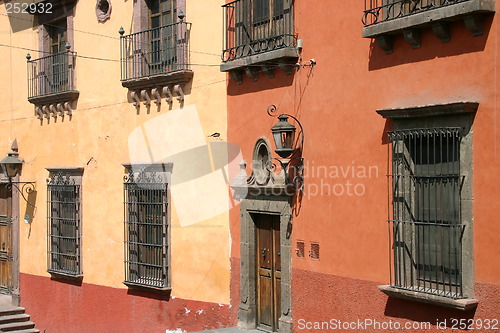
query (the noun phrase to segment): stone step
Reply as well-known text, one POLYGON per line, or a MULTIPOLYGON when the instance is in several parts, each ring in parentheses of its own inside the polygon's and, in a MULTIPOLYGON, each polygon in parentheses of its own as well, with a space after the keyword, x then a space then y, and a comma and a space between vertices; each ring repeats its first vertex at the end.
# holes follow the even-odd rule
POLYGON ((22 322, 17 322, 4 324, 0 324, 0 332, 8 332, 17 331, 25 329, 31 329, 35 326, 34 322, 29 321, 26 321, 22 322))
POLYGON ((20 330, 10 331, 10 333, 37 333, 41 332, 39 330, 35 328, 30 328, 32 329, 24 329, 20 330))
POLYGON ((21 307, 10 306, 8 307, 0 307, 0 316, 5 316, 9 315, 22 314, 25 312, 25 308, 21 307))
POLYGON ((3 324, 16 322, 29 321, 30 317, 29 315, 25 314, 16 314, 12 315, 8 315, 0 316, 0 324, 3 324))

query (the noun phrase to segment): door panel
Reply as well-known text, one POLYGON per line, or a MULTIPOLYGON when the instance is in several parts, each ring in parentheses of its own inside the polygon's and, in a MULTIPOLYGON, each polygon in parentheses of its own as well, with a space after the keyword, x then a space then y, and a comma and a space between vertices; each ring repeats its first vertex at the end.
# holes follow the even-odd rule
POLYGON ((273 281, 274 287, 274 327, 278 329, 278 322, 281 312, 281 260, 280 237, 280 225, 279 216, 272 216, 273 224, 273 228, 272 232, 273 236, 274 262, 274 277, 273 281))
POLYGON ((279 216, 259 214, 255 216, 256 230, 257 268, 258 276, 257 287, 258 291, 257 298, 258 302, 257 306, 258 320, 258 324, 259 328, 269 331, 276 331, 278 327, 278 322, 281 306, 281 269, 279 223, 279 216))
POLYGON ((10 293, 12 288, 12 236, 11 238, 12 230, 11 207, 12 202, 11 191, 7 189, 5 184, 0 184, 0 293, 10 293))

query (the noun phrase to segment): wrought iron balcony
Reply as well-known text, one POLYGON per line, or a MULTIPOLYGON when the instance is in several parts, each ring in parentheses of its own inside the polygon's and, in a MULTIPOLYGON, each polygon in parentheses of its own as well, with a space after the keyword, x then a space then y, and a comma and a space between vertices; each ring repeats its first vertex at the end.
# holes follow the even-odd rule
POLYGON ((444 43, 451 40, 450 22, 463 20, 467 29, 475 36, 479 36, 483 34, 482 16, 495 12, 496 0, 365 0, 365 8, 362 19, 364 26, 362 35, 366 38, 376 38, 379 45, 386 53, 392 53, 392 36, 402 32, 406 41, 414 48, 420 47, 420 28, 431 27, 435 35, 444 43))
POLYGON ((263 7, 259 2, 252 0, 237 0, 223 5, 225 34, 224 35, 224 42, 225 48, 222 53, 222 61, 227 62, 253 55, 284 48, 295 47, 297 37, 294 33, 293 28, 293 4, 286 5, 283 0, 270 0, 269 7, 267 1, 263 7))
POLYGON ((76 53, 68 50, 64 52, 53 54, 32 60, 28 53, 27 59, 28 61, 28 100, 35 104, 49 104, 60 99, 64 100, 67 96, 65 95, 79 94, 75 89, 74 69, 76 53))
POLYGON ((188 23, 182 21, 175 23, 127 35, 123 35, 124 31, 120 30, 121 36, 121 77, 122 85, 126 87, 132 88, 139 82, 150 82, 155 79, 161 81, 171 81, 175 83, 176 79, 184 80, 186 71, 188 71, 192 74, 189 70, 188 55, 189 55, 188 44, 188 23))
POLYGON ((391 0, 365 0, 365 8, 362 20, 364 25, 367 26, 396 19, 439 8, 463 2, 469 1, 471 0, 391 0))

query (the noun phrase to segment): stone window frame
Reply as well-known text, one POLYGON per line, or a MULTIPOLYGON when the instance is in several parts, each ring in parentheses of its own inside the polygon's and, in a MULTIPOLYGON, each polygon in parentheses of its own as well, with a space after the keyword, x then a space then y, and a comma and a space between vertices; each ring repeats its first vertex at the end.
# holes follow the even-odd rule
POLYGON ((460 102, 455 103, 396 109, 385 109, 376 111, 384 118, 392 120, 393 130, 402 130, 418 128, 451 127, 462 127, 460 146, 460 164, 463 183, 461 191, 460 204, 461 223, 465 225, 462 241, 462 257, 461 268, 463 299, 456 299, 415 291, 402 289, 391 285, 382 285, 378 288, 388 296, 434 304, 459 310, 466 311, 477 307, 478 301, 474 296, 473 215, 473 197, 472 193, 473 181, 473 120, 479 104, 475 102, 460 102))
POLYGON ((38 33, 39 49, 42 57, 50 53, 50 38, 48 30, 48 27, 51 23, 66 19, 67 41, 70 45, 70 51, 74 51, 74 15, 75 1, 71 2, 71 1, 66 5, 62 5, 62 7, 54 7, 54 14, 37 15, 38 23, 38 33))
MULTIPOLYGON (((124 259, 125 268, 124 275, 125 278, 123 282, 127 287, 135 289, 140 289, 158 293, 167 293, 171 291, 172 280, 171 275, 171 226, 172 222, 171 217, 171 176, 173 163, 127 163, 123 165, 125 169, 123 192, 124 198, 124 205, 126 204, 126 189, 125 184, 139 180, 149 182, 160 180, 166 187, 164 202, 166 205, 166 209, 164 217, 164 231, 167 235, 163 239, 163 243, 166 254, 163 263, 166 274, 163 286, 156 286, 129 280, 128 268, 127 257, 128 259, 126 243, 127 238, 125 234, 124 243, 125 258, 124 259)), ((124 206, 124 221, 125 227, 124 232, 127 233, 126 214, 126 210, 124 206)))
MULTIPOLYGON (((150 29, 149 28, 149 9, 147 3, 148 0, 134 0, 133 9, 134 20, 134 24, 133 28, 135 33, 150 29)), ((177 16, 182 10, 182 13, 186 14, 186 0, 176 0, 176 10, 177 16)))
POLYGON ((82 216, 83 190, 82 183, 84 168, 82 167, 51 167, 45 169, 49 172, 49 176, 47 179, 47 234, 48 241, 47 246, 47 272, 53 276, 71 279, 82 279, 83 277, 82 234, 82 216), (77 213, 75 216, 76 222, 75 247, 78 269, 73 273, 52 267, 51 262, 51 257, 49 245, 51 241, 49 232, 51 229, 53 216, 51 215, 49 197, 49 185, 66 186, 76 186, 78 189, 76 200, 77 208, 76 206, 77 213))

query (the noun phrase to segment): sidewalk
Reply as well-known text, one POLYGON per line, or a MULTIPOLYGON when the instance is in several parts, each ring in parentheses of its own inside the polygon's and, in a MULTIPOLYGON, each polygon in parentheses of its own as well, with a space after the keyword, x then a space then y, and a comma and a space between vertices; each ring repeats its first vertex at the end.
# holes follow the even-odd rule
POLYGON ((232 327, 228 328, 225 328, 210 330, 195 332, 192 333, 263 333, 263 331, 253 329, 251 330, 241 329, 237 327, 232 327))

